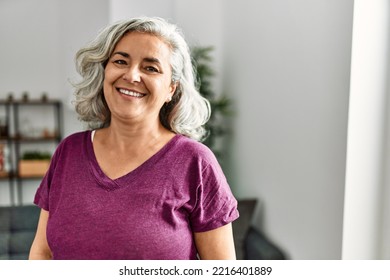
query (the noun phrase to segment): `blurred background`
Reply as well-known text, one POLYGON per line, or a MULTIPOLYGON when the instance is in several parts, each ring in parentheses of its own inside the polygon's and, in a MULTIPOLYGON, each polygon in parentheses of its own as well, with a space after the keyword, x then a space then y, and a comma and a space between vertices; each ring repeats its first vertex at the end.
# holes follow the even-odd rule
MULTIPOLYGON (((230 100, 232 113, 220 121, 230 129, 219 143, 223 156, 221 163, 236 198, 254 198, 259 201, 251 223, 282 249, 289 259, 390 259, 389 158, 388 130, 389 110, 388 96, 389 88, 389 2, 383 1, 322 0, 121 0, 0 0, 0 99, 22 99, 25 93, 31 99, 40 99, 45 94, 51 99, 59 100, 63 103, 62 137, 84 129, 71 106, 73 91, 69 81, 77 80, 74 64, 74 55, 78 49, 94 38, 98 31, 110 22, 142 15, 163 17, 181 27, 191 47, 212 46, 210 66, 216 74, 210 79, 213 92, 230 100)), ((48 119, 54 118, 43 110, 23 117, 30 127, 44 130, 48 119)), ((31 204, 39 181, 31 180, 23 184, 21 204, 31 204)), ((11 191, 5 179, 0 184, 0 205, 11 205, 11 191)), ((0 108, 0 119, 5 117, 5 111, 0 108)))

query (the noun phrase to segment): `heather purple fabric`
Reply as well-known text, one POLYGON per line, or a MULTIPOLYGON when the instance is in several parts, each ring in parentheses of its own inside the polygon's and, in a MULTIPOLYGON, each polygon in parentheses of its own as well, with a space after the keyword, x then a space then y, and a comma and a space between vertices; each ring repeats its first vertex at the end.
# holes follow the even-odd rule
POLYGON ((35 195, 34 203, 49 212, 49 219, 47 229, 47 237, 54 259, 197 259, 197 253, 192 233, 211 230, 231 222, 238 217, 237 202, 233 196, 222 171, 212 152, 205 146, 184 136, 177 135, 157 153, 136 169, 125 176, 112 180, 105 175, 100 168, 95 157, 91 140, 91 131, 86 131, 73 134, 62 141, 53 156, 51 165, 35 195))

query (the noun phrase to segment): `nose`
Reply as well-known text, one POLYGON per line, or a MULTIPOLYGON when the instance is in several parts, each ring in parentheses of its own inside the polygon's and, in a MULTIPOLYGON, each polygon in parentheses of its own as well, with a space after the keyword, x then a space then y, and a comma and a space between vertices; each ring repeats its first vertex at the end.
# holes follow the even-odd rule
POLYGON ((139 70, 136 66, 132 66, 127 69, 123 75, 123 79, 131 83, 140 82, 141 82, 141 74, 139 70))

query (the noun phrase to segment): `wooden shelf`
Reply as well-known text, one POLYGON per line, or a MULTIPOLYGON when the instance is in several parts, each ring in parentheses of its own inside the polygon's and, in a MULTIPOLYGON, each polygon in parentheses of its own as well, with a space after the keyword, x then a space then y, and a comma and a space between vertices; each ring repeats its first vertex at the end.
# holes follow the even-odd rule
POLYGON ((14 100, 0 99, 0 105, 57 105, 61 104, 61 101, 60 100, 52 99, 45 100, 39 99, 29 99, 25 101, 26 100, 16 99, 14 100))
POLYGON ((41 180, 44 176, 45 175, 39 176, 20 176, 14 173, 4 173, 0 174, 0 181, 6 181, 11 179, 26 180, 41 180))
MULTIPOLYGON (((31 173, 25 172, 21 169, 19 164, 22 157, 21 153, 32 146, 43 144, 57 144, 61 141, 62 137, 63 116, 62 115, 62 101, 54 99, 31 98, 27 99, 10 99, 0 98, 0 110, 5 113, 6 120, 5 123, 8 128, 8 132, 1 133, 0 140, 3 144, 8 146, 9 152, 9 165, 12 171, 8 173, 4 172, 0 173, 0 181, 4 182, 8 181, 10 189, 10 199, 12 205, 17 205, 22 203, 22 188, 26 181, 31 180, 41 180, 43 177, 42 173, 35 172, 31 173), (47 130, 43 130, 35 137, 23 137, 20 128, 21 122, 20 117, 31 109, 26 106, 32 106, 35 108, 31 108, 32 114, 28 116, 29 119, 39 115, 41 111, 47 114, 53 114, 54 126, 47 130), (47 110, 46 107, 52 107, 55 111, 47 110), (16 197, 13 196, 14 192, 13 188, 16 188, 16 197), (43 107, 45 110, 39 110, 43 107), (20 170, 23 173, 19 174, 20 170)), ((46 115, 43 117, 52 118, 46 115)))
POLYGON ((8 179, 10 174, 4 171, 0 171, 0 179, 8 179))
POLYGON ((12 136, 7 138, 5 137, 1 137, 0 140, 1 141, 23 142, 27 142, 26 143, 30 142, 34 143, 45 142, 58 141, 62 138, 60 136, 44 137, 18 137, 12 136))

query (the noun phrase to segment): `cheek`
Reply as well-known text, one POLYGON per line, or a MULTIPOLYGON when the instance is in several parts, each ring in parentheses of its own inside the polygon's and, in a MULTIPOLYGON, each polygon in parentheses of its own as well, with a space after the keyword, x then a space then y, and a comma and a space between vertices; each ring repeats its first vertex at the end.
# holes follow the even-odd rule
POLYGON ((164 78, 164 79, 159 80, 159 88, 160 88, 162 93, 166 94, 170 94, 174 88, 174 85, 173 87, 171 79, 164 78))
POLYGON ((110 71, 110 70, 106 68, 104 72, 104 84, 106 84, 109 80, 110 82, 111 76, 111 72, 113 71, 110 71))
POLYGON ((122 71, 118 70, 120 69, 116 69, 110 64, 108 64, 105 69, 104 72, 104 83, 112 83, 123 75, 122 71))
POLYGON ((113 71, 107 71, 107 68, 104 73, 103 82, 103 93, 104 97, 106 100, 107 102, 107 99, 110 99, 110 94, 108 93, 112 92, 112 90, 113 84, 115 80, 113 76, 113 71))
POLYGON ((107 95, 108 91, 109 93, 110 87, 106 78, 105 78, 103 82, 103 95, 106 100, 107 100, 108 95, 107 97, 107 95))

